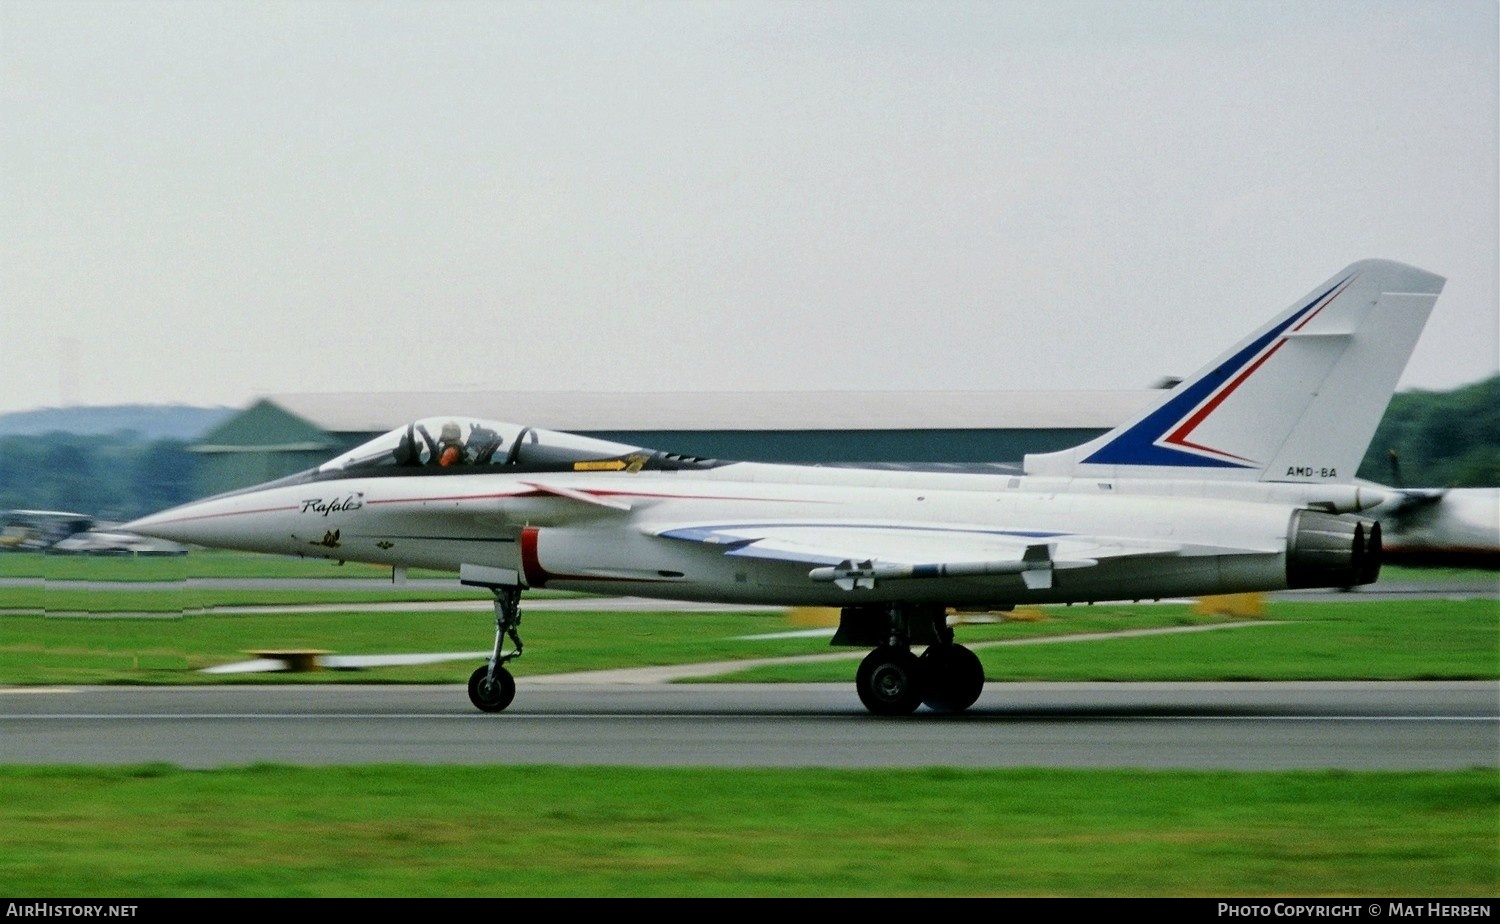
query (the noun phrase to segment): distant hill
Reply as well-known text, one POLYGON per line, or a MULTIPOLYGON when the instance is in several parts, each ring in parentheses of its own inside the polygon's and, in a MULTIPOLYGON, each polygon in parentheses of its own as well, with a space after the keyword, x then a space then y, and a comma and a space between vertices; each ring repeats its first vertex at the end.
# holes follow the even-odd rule
POLYGON ((0 415, 0 438, 12 436, 33 436, 56 432, 84 435, 112 435, 128 431, 147 441, 167 439, 193 440, 242 409, 219 407, 201 407, 182 405, 117 405, 109 406, 47 408, 0 415))

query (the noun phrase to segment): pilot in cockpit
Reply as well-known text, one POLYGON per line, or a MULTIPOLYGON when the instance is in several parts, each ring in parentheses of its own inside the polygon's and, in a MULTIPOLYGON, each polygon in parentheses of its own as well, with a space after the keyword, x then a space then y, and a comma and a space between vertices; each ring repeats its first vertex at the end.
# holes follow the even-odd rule
POLYGON ((471 423, 466 437, 465 430, 458 422, 450 420, 442 424, 436 439, 421 421, 411 426, 396 453, 398 464, 409 465, 423 464, 446 468, 461 466, 482 466, 492 464, 497 453, 505 444, 500 432, 478 423, 471 423), (425 451, 419 456, 414 445, 416 435, 420 435, 425 451))
POLYGON ((443 424, 439 436, 436 440, 422 423, 417 423, 414 428, 421 436, 427 446, 428 454, 426 458, 427 464, 449 467, 467 461, 462 431, 456 422, 450 421, 443 424))
POLYGON ((443 425, 438 441, 435 457, 438 465, 446 467, 462 464, 467 461, 466 452, 461 429, 457 423, 450 421, 443 425))

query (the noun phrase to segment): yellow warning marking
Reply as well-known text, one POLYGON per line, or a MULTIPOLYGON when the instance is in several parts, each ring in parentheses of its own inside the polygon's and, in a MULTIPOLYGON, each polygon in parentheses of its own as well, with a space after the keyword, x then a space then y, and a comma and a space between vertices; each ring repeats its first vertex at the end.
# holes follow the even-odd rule
POLYGON ((614 459, 615 460, 587 461, 574 462, 574 471, 618 471, 626 468, 627 464, 624 460, 614 459))

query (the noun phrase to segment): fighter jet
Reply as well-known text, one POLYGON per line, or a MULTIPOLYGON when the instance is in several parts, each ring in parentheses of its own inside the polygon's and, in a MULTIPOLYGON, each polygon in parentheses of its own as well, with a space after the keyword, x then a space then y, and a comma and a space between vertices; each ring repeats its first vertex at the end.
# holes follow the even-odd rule
POLYGON ((1376 581, 1381 562, 1381 526, 1368 512, 1391 497, 1353 477, 1445 281, 1440 276, 1398 262, 1366 259, 1341 270, 1114 430, 1070 450, 1026 456, 1018 470, 803 466, 701 458, 458 414, 413 421, 297 476, 177 507, 125 525, 129 531, 197 545, 455 571, 466 585, 488 587, 496 597, 494 653, 469 678, 469 698, 480 711, 501 712, 516 696, 509 664, 523 652, 519 632, 522 590, 540 588, 708 602, 837 607, 842 615, 831 644, 871 648, 857 670, 855 689, 868 711, 886 716, 968 710, 986 680, 979 658, 958 641, 950 611, 1361 585, 1376 581))

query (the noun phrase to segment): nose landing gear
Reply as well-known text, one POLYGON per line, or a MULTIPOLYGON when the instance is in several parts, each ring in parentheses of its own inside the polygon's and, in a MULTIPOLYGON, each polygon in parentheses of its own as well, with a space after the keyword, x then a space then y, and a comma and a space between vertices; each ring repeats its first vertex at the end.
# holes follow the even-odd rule
POLYGON ((523 653, 518 631, 521 615, 519 610, 520 592, 519 585, 488 585, 495 598, 496 633, 493 653, 487 664, 475 670, 468 682, 469 697, 474 706, 483 711, 493 713, 502 711, 510 705, 514 698, 516 690, 515 680, 503 664, 523 653), (504 652, 504 641, 508 637, 514 645, 514 651, 504 652))

